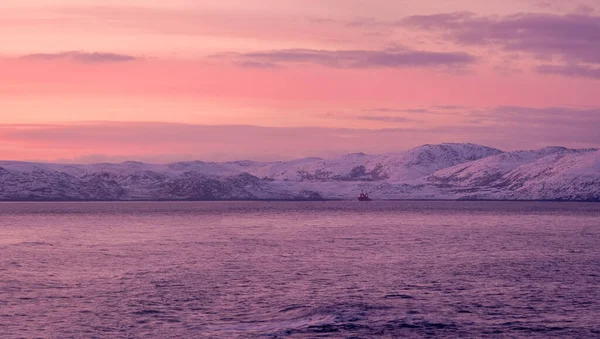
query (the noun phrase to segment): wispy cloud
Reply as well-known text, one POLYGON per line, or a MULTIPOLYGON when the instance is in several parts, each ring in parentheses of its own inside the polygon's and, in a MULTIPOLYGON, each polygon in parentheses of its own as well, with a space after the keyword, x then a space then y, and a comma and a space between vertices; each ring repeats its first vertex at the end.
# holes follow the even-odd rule
POLYGON ((404 114, 433 114, 437 113, 437 112, 424 108, 370 108, 368 109, 362 109, 361 112, 371 115, 375 114, 386 114, 390 116, 398 116, 404 114))
POLYGON ((588 14, 594 12, 598 6, 597 1, 593 0, 563 1, 565 0, 527 0, 535 6, 546 10, 550 10, 558 12, 565 12, 572 11, 576 13, 583 14, 588 14))
MULTIPOLYGON (((547 107, 539 108, 515 106, 502 106, 487 110, 475 110, 468 113, 477 121, 488 125, 509 126, 528 126, 533 130, 535 128, 544 128, 548 130, 562 130, 563 137, 568 135, 573 138, 578 138, 578 136, 571 132, 566 132, 577 130, 581 133, 588 134, 589 126, 595 126, 600 125, 600 108, 547 107)), ((600 144, 600 136, 597 139, 600 144)))
POLYGON ((276 63, 247 60, 243 60, 243 61, 236 62, 236 66, 237 65, 241 67, 252 68, 273 69, 281 67, 276 63))
MULTIPOLYGON (((82 156, 93 154, 103 154, 110 158, 125 160, 123 156, 130 156, 129 160, 149 160, 152 155, 156 156, 153 162, 162 162, 159 158, 176 150, 177 154, 188 155, 178 160, 212 160, 216 161, 250 159, 255 160, 280 160, 311 156, 323 156, 350 153, 356 150, 370 152, 387 152, 401 150, 393 142, 402 131, 413 133, 408 129, 397 129, 381 131, 362 129, 324 128, 313 127, 295 128, 226 125, 216 126, 163 123, 137 123, 97 122, 95 123, 76 123, 65 125, 39 125, 32 127, 24 125, 0 125, 0 144, 8 145, 12 144, 27 145, 27 150, 17 154, 20 158, 50 160, 71 158, 86 159, 82 156), (374 137, 381 137, 381 143, 363 143, 374 137)), ((7 157, 0 150, 0 159, 7 157)), ((168 161, 176 160, 169 156, 168 161)))
POLYGON ((355 117, 360 120, 364 120, 375 121, 391 123, 402 123, 415 122, 416 120, 410 118, 398 116, 391 116, 371 115, 364 115, 360 116, 355 117))
POLYGON ((382 21, 372 17, 357 17, 347 22, 347 26, 352 27, 360 27, 371 28, 383 26, 392 26, 393 24, 389 22, 382 21))
POLYGON ((53 160, 61 158, 73 158, 93 154, 105 154, 113 159, 140 160, 157 162, 181 160, 236 160, 248 158, 258 160, 278 160, 312 156, 327 156, 354 152, 383 153, 403 150, 420 144, 447 142, 474 142, 504 149, 528 149, 552 145, 560 145, 568 147, 599 147, 600 135, 592 126, 600 126, 600 108, 582 108, 556 107, 538 108, 514 106, 505 106, 491 109, 473 110, 458 118, 444 123, 425 123, 401 115, 357 115, 349 118, 377 121, 397 127, 382 129, 298 127, 293 128, 227 125, 215 126, 166 123, 137 123, 115 122, 73 123, 66 125, 0 125, 0 159, 38 159, 53 160))
POLYGON ((471 108, 467 106, 451 105, 438 105, 433 107, 440 110, 467 110, 471 108))
POLYGON ((439 31, 444 37, 462 45, 487 46, 491 45, 498 46, 508 52, 518 52, 527 53, 540 60, 553 60, 564 64, 558 68, 551 66, 544 66, 536 69, 543 73, 551 73, 569 76, 596 78, 595 68, 590 66, 600 66, 600 16, 580 14, 569 14, 565 15, 525 13, 499 17, 487 17, 468 12, 459 12, 433 15, 411 16, 406 18, 400 22, 404 26, 427 30, 439 31))
POLYGON ((587 65, 541 65, 536 67, 536 71, 540 73, 547 74, 553 74, 566 76, 573 77, 578 77, 596 79, 600 79, 600 67, 595 67, 587 65))
POLYGON ((388 113, 401 113, 405 112, 405 109, 389 108, 372 108, 368 109, 364 109, 361 111, 365 112, 369 112, 388 113))
POLYGON ((21 57, 22 59, 47 61, 58 60, 67 60, 82 63, 104 63, 127 62, 137 60, 138 58, 130 55, 113 53, 95 52, 67 51, 68 52, 50 53, 42 53, 25 55, 21 57))
POLYGON ((372 108, 368 109, 363 109, 362 112, 371 113, 415 113, 429 114, 433 114, 438 113, 430 109, 422 108, 372 108))
POLYGON ((354 111, 339 111, 341 112, 330 111, 324 116, 338 120, 358 120, 383 123, 397 124, 418 123, 423 121, 415 118, 415 114, 423 113, 426 114, 435 114, 435 112, 426 109, 398 108, 371 108, 354 111))
POLYGON ((221 54, 213 57, 224 58, 229 58, 247 67, 275 67, 290 64, 312 64, 334 68, 391 68, 414 67, 464 67, 476 63, 476 57, 465 52, 432 52, 398 48, 394 49, 374 50, 330 50, 296 49, 266 51, 262 52, 221 54))

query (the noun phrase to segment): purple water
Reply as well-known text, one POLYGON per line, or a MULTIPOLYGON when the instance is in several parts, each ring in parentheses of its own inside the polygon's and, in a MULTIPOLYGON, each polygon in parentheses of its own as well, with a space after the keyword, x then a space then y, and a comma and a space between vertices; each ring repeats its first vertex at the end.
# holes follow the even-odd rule
POLYGON ((134 337, 181 338, 264 338, 463 337, 600 337, 600 204, 497 202, 357 202, 81 203, 0 203, 0 338, 130 338, 134 337))

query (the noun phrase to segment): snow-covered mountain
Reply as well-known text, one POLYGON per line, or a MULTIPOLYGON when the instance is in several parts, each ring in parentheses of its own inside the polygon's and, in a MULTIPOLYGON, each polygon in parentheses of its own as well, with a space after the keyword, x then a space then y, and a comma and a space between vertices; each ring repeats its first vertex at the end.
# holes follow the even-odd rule
POLYGON ((600 201, 600 151, 595 149, 573 150, 560 147, 549 147, 532 151, 503 152, 497 149, 471 144, 424 145, 404 152, 379 155, 356 153, 329 159, 307 158, 283 162, 266 162, 240 161, 219 163, 196 161, 161 165, 133 162, 81 165, 36 163, 0 161, 0 200, 243 200, 266 199, 294 200, 337 199, 353 199, 360 190, 367 190, 374 199, 501 199, 524 200, 589 200, 600 201))
POLYGON ((438 171, 426 178, 427 183, 437 187, 447 195, 467 199, 534 200, 583 200, 600 201, 600 151, 596 149, 582 149, 576 150, 559 147, 548 147, 538 150, 508 152, 488 157, 475 161, 458 165, 438 171))
POLYGON ((424 145, 405 152, 380 155, 369 155, 362 153, 356 153, 330 159, 309 158, 286 162, 268 163, 245 169, 247 172, 256 176, 273 180, 296 181, 375 181, 388 180, 394 182, 410 182, 433 173, 439 169, 501 153, 500 150, 472 144, 442 144, 440 145, 424 145))

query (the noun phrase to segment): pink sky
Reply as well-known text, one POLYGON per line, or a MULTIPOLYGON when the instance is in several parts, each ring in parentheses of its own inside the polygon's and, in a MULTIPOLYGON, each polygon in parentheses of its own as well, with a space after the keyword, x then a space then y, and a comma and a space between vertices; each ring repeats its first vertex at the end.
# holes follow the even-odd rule
POLYGON ((364 151, 373 153, 398 151, 422 144, 448 141, 481 143, 505 149, 526 149, 558 144, 573 147, 600 147, 600 16, 600 4, 595 1, 519 0, 495 1, 465 0, 405 0, 275 0, 219 1, 173 0, 166 2, 141 0, 5 0, 0 3, 0 159, 85 162, 133 160, 160 162, 180 160, 283 159, 364 151))

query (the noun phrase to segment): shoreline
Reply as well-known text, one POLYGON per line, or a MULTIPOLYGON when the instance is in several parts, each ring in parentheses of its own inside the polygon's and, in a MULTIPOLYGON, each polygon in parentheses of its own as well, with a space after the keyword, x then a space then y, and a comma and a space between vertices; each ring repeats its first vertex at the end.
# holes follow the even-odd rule
MULTIPOLYGON (((0 203, 56 203, 60 202, 69 203, 124 203, 147 202, 153 202, 157 203, 166 202, 356 202, 360 202, 355 199, 229 199, 200 200, 192 199, 164 199, 156 200, 150 199, 128 200, 91 200, 69 199, 20 199, 18 200, 0 200, 0 203)), ((415 199, 374 199, 371 201, 366 201, 361 203, 384 202, 548 202, 567 203, 571 202, 584 203, 600 203, 600 200, 571 200, 559 199, 537 200, 498 199, 415 199)))

